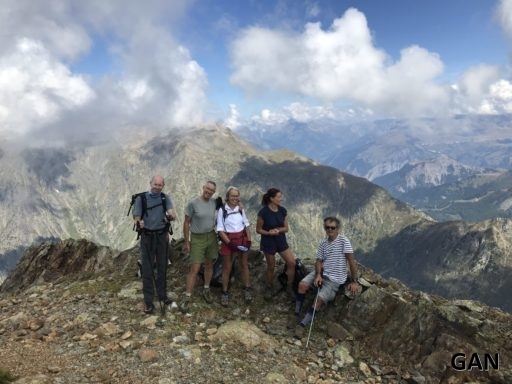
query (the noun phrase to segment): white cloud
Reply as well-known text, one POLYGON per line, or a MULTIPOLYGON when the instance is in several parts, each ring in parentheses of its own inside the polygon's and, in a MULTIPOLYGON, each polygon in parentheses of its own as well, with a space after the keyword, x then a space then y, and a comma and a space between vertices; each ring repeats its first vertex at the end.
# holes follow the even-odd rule
POLYGON ((191 56, 189 51, 173 39, 170 31, 193 1, 150 0, 145 2, 114 0, 110 1, 94 0, 79 2, 68 0, 44 2, 34 2, 27 0, 7 0, 2 3, 0 45, 0 133, 23 133, 52 130, 72 137, 72 131, 95 129, 99 132, 115 129, 119 125, 147 124, 161 126, 196 124, 202 120, 202 110, 206 102, 205 90, 208 83, 205 71, 191 56), (90 49, 98 37, 104 39, 107 51, 117 72, 106 73, 99 79, 87 78, 71 71, 78 60, 90 60, 91 65, 96 65, 96 57, 87 58, 87 55, 98 54, 90 49))
POLYGON ((251 121, 264 125, 276 125, 284 123, 290 120, 294 120, 298 122, 306 123, 317 120, 328 119, 342 121, 356 120, 361 121, 369 118, 373 118, 373 112, 370 110, 366 110, 359 108, 345 108, 333 105, 312 105, 304 103, 295 102, 276 110, 264 109, 258 114, 252 117, 251 121))
POLYGON ((156 122, 165 125, 189 125, 196 124, 202 121, 202 111, 206 101, 205 91, 207 84, 207 78, 206 74, 200 65, 190 57, 189 51, 184 47, 177 44, 164 30, 145 23, 137 28, 134 34, 122 49, 120 54, 125 64, 125 73, 119 84, 126 93, 132 111, 150 117, 156 122))
POLYGON ((490 85, 488 98, 485 98, 481 104, 480 109, 481 113, 512 113, 512 82, 505 80, 500 80, 490 85))
POLYGON ((503 30, 507 34, 510 39, 512 39, 512 0, 499 0, 498 4, 496 8, 496 14, 503 30))
POLYGON ((462 114, 468 113, 475 114, 493 114, 512 113, 512 83, 508 80, 500 78, 500 72, 498 67, 487 65, 482 65, 470 68, 461 76, 459 83, 452 86, 453 109, 452 112, 462 114))
POLYGON ((317 17, 320 13, 321 11, 319 6, 318 3, 314 2, 310 3, 306 3, 306 13, 308 16, 309 17, 317 17))
POLYGON ((40 127, 57 121, 64 111, 78 108, 85 105, 94 98, 94 91, 90 88, 82 77, 72 75, 68 69, 53 57, 40 43, 27 39, 19 39, 14 49, 0 57, 0 134, 24 133, 29 131, 35 126, 40 127))
POLYGON ((296 93, 326 101, 348 100, 372 109, 399 114, 429 114, 444 109, 448 100, 448 91, 434 82, 443 70, 443 64, 438 56, 420 47, 414 46, 403 49, 399 60, 393 64, 385 52, 375 47, 364 14, 353 8, 346 11, 342 17, 335 20, 328 31, 323 31, 318 23, 307 24, 302 34, 293 34, 280 31, 252 27, 245 30, 233 43, 231 52, 234 69, 231 82, 250 93, 261 92, 269 89, 287 93, 296 93))
POLYGON ((290 119, 290 116, 282 111, 272 111, 268 109, 263 109, 258 116, 253 116, 252 120, 261 124, 266 125, 270 125, 270 126, 279 124, 285 122, 290 119))
POLYGON ((495 107, 490 104, 491 99, 489 98, 490 94, 491 85, 499 79, 499 72, 498 67, 486 65, 482 65, 470 68, 462 75, 457 84, 452 85, 453 109, 453 113, 496 113, 495 107))
POLYGON ((85 29, 73 16, 73 1, 52 1, 36 2, 25 0, 3 0, 0 15, 0 24, 2 28, 2 34, 0 34, 0 56, 12 49, 20 38, 25 38, 29 40, 38 41, 56 58, 70 60, 75 59, 89 50, 92 42, 85 29))
MULTIPOLYGON (((207 74, 188 48, 175 38, 174 29, 184 26, 186 13, 196 0, 95 0, 83 1, 63 0, 53 1, 3 0, 0 18, 0 135, 44 131, 43 138, 49 130, 71 136, 96 129, 101 132, 131 125, 184 126, 202 123, 206 104, 207 74), (75 72, 84 61, 93 66, 103 62, 111 64, 112 71, 95 78, 75 72), (107 58, 94 56, 104 51, 111 56, 107 58)), ((443 71, 443 63, 438 55, 418 46, 404 47, 398 59, 394 60, 374 43, 364 14, 355 9, 349 9, 326 30, 318 23, 308 23, 300 33, 293 32, 291 19, 279 18, 288 29, 279 30, 253 26, 242 31, 230 47, 233 67, 232 83, 252 94, 276 91, 271 100, 286 100, 287 106, 270 107, 257 117, 263 121, 278 122, 288 118, 304 121, 325 117, 342 118, 383 114, 398 115, 428 115, 455 112, 497 113, 511 110, 510 81, 501 80, 497 68, 486 66, 470 69, 452 89, 436 83, 443 71)), ((218 21, 211 24, 223 37, 232 35, 240 21, 226 11, 218 21)), ((512 0, 501 0, 497 9, 503 29, 512 35, 512 0)), ((308 0, 302 10, 310 19, 323 13, 317 1, 308 0)), ((242 121, 237 107, 232 105, 227 121, 234 127, 242 121)), ((289 10, 279 3, 275 10, 280 16, 289 10)))
POLYGON ((487 93, 491 84, 499 79, 499 70, 496 66, 484 65, 480 65, 480 66, 469 68, 463 75, 459 82, 461 89, 466 95, 468 100, 474 103, 479 101, 483 95, 487 93))
POLYGON ((228 115, 227 116, 224 120, 224 125, 230 128, 231 129, 235 130, 239 127, 240 123, 239 118, 240 120, 240 115, 238 111, 237 106, 234 104, 230 104, 229 107, 228 115))

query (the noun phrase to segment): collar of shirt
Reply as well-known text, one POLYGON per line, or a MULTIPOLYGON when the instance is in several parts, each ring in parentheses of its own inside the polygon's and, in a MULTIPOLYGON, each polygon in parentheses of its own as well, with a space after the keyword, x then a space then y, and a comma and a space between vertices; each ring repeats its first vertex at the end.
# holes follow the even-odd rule
POLYGON ((238 205, 233 208, 231 208, 226 202, 224 209, 225 207, 226 212, 236 212, 240 210, 238 209, 240 209, 238 205))

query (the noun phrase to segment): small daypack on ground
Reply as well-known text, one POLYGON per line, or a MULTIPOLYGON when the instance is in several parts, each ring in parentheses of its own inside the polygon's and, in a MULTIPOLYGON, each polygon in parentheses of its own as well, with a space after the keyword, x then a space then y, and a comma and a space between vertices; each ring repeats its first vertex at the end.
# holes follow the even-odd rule
MULTIPOLYGON (((293 289, 296 294, 297 292, 299 283, 309 272, 303 263, 298 257, 295 261, 295 273, 293 283, 293 289)), ((286 263, 283 267, 283 271, 278 275, 278 280, 282 286, 283 290, 286 290, 287 284, 286 263)))
MULTIPOLYGON (((219 254, 217 258, 213 264, 213 272, 211 281, 209 286, 216 287, 222 287, 222 275, 223 261, 224 257, 219 254)), ((234 276, 235 270, 235 264, 236 258, 233 258, 232 263, 233 263, 230 276, 230 280, 234 276)), ((198 273, 199 276, 204 280, 204 264, 202 264, 198 273)))

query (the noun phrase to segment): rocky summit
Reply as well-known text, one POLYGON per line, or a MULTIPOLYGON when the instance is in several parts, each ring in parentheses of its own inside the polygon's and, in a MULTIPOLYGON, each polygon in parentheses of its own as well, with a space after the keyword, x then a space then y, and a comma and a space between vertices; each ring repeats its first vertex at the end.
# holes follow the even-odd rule
MULTIPOLYGON (((512 315, 469 300, 449 300, 409 289, 395 279, 385 279, 360 265, 362 294, 350 299, 341 291, 329 306, 316 314, 312 327, 299 340, 287 326, 292 309, 284 294, 278 294, 269 302, 263 300, 262 293, 265 260, 259 252, 251 251, 250 264, 254 301, 245 305, 236 272, 231 287, 232 299, 229 307, 220 306, 220 288, 212 287, 216 301, 207 305, 201 298, 199 280, 188 313, 183 313, 173 306, 152 315, 143 315, 141 283, 137 275, 137 247, 121 252, 83 240, 65 240, 56 242, 46 242, 28 249, 0 288, 0 382, 35 383, 354 383, 362 384, 391 383, 425 384, 434 383, 512 383, 512 315)), ((188 266, 179 241, 171 243, 168 276, 169 296, 179 304, 184 290, 184 277, 188 266)), ((306 300, 311 304, 315 297, 314 291, 306 300)))

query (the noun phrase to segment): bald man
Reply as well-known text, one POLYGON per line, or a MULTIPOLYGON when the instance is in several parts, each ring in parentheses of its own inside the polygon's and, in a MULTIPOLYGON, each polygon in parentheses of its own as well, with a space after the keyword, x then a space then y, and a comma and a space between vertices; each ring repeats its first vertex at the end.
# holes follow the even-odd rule
POLYGON ((164 179, 161 175, 154 175, 150 181, 150 190, 142 196, 137 197, 135 201, 133 213, 133 218, 140 232, 140 251, 142 267, 142 279, 144 302, 144 311, 147 315, 153 313, 155 308, 153 303, 154 291, 153 279, 155 281, 156 291, 161 305, 171 305, 172 301, 167 297, 166 276, 168 261, 168 257, 169 229, 170 221, 174 220, 176 216, 170 196, 162 192, 165 184, 164 179), (156 266, 157 275, 154 276, 153 267, 156 266))

